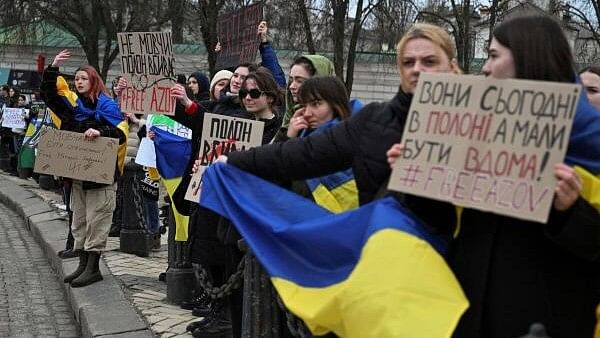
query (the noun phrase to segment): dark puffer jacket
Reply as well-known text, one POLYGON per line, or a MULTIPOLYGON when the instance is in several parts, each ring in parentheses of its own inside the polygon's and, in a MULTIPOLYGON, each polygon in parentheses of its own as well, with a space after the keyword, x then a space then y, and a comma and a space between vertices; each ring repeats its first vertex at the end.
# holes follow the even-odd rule
MULTIPOLYGON (((279 182, 299 180, 326 175, 352 168, 358 189, 360 205, 372 201, 385 183, 391 172, 386 155, 387 150, 394 144, 400 142, 412 96, 401 91, 388 103, 373 103, 366 106, 358 113, 336 126, 321 133, 304 138, 296 138, 285 142, 255 148, 248 151, 232 153, 228 155, 228 163, 268 180, 279 182)), ((455 215, 453 207, 448 204, 430 200, 422 204, 422 198, 405 196, 404 200, 408 207, 424 221, 445 232, 449 231, 448 227, 454 225, 455 215), (431 212, 432 208, 442 208, 436 212, 431 212)))

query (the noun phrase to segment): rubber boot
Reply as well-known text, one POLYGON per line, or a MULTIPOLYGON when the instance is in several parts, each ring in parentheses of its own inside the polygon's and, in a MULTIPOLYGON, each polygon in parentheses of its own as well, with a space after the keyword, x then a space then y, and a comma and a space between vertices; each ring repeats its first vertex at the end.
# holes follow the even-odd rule
POLYGON ((85 269, 83 273, 78 277, 71 282, 71 287, 81 287, 89 285, 94 283, 103 279, 99 269, 100 252, 95 252, 91 251, 87 252, 88 256, 87 264, 85 269))
POLYGON ((88 260, 88 254, 87 252, 82 250, 78 250, 79 252, 79 264, 75 271, 68 275, 64 277, 64 282, 67 283, 71 283, 71 282, 82 274, 86 268, 88 260))

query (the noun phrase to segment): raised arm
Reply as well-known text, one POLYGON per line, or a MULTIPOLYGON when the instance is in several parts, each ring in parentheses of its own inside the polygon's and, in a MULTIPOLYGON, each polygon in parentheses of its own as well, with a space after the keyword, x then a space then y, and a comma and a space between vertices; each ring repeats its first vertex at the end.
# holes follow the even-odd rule
POLYGON ((259 47, 259 51, 261 55, 262 65, 270 70, 275 80, 279 87, 283 89, 286 88, 286 78, 284 73, 278 61, 276 53, 272 45, 268 40, 268 36, 267 33, 268 29, 266 21, 261 21, 258 27, 257 32, 261 40, 261 43, 259 47))
POLYGON ((298 180, 326 175, 350 168, 354 158, 355 152, 358 148, 359 138, 363 123, 362 118, 364 114, 359 114, 328 130, 305 138, 294 138, 282 143, 273 144, 255 148, 247 151, 230 153, 227 162, 263 178, 274 181, 298 180))

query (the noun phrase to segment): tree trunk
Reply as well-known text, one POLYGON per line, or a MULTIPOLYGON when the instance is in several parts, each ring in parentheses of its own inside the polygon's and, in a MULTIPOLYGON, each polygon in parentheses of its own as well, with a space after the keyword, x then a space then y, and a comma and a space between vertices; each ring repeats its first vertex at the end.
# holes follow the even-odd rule
POLYGON ((343 77, 344 59, 344 44, 345 26, 345 22, 348 6, 348 2, 345 0, 332 0, 333 20, 333 35, 334 50, 333 61, 336 75, 340 80, 344 81, 343 77))
POLYGON ((346 79, 345 84, 348 95, 350 95, 352 91, 354 66, 356 54, 356 47, 358 40, 362 24, 363 8, 363 0, 358 0, 353 24, 353 28, 349 45, 347 62, 346 69, 346 79))
POLYGON ((308 11, 306 7, 305 0, 297 0, 298 8, 300 12, 305 32, 306 36, 306 41, 307 47, 309 54, 316 54, 316 50, 314 44, 311 28, 311 26, 308 15, 308 11))

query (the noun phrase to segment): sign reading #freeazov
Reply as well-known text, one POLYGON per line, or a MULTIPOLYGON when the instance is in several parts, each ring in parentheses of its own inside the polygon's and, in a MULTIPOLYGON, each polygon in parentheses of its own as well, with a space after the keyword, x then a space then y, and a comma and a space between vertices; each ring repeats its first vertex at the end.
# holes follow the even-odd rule
POLYGON ((481 77, 429 73, 421 74, 407 118, 402 141, 404 147, 401 158, 394 165, 388 189, 450 202, 458 205, 539 222, 546 222, 553 201, 555 184, 554 165, 564 160, 572 124, 581 91, 581 85, 519 80, 500 80, 481 77))

